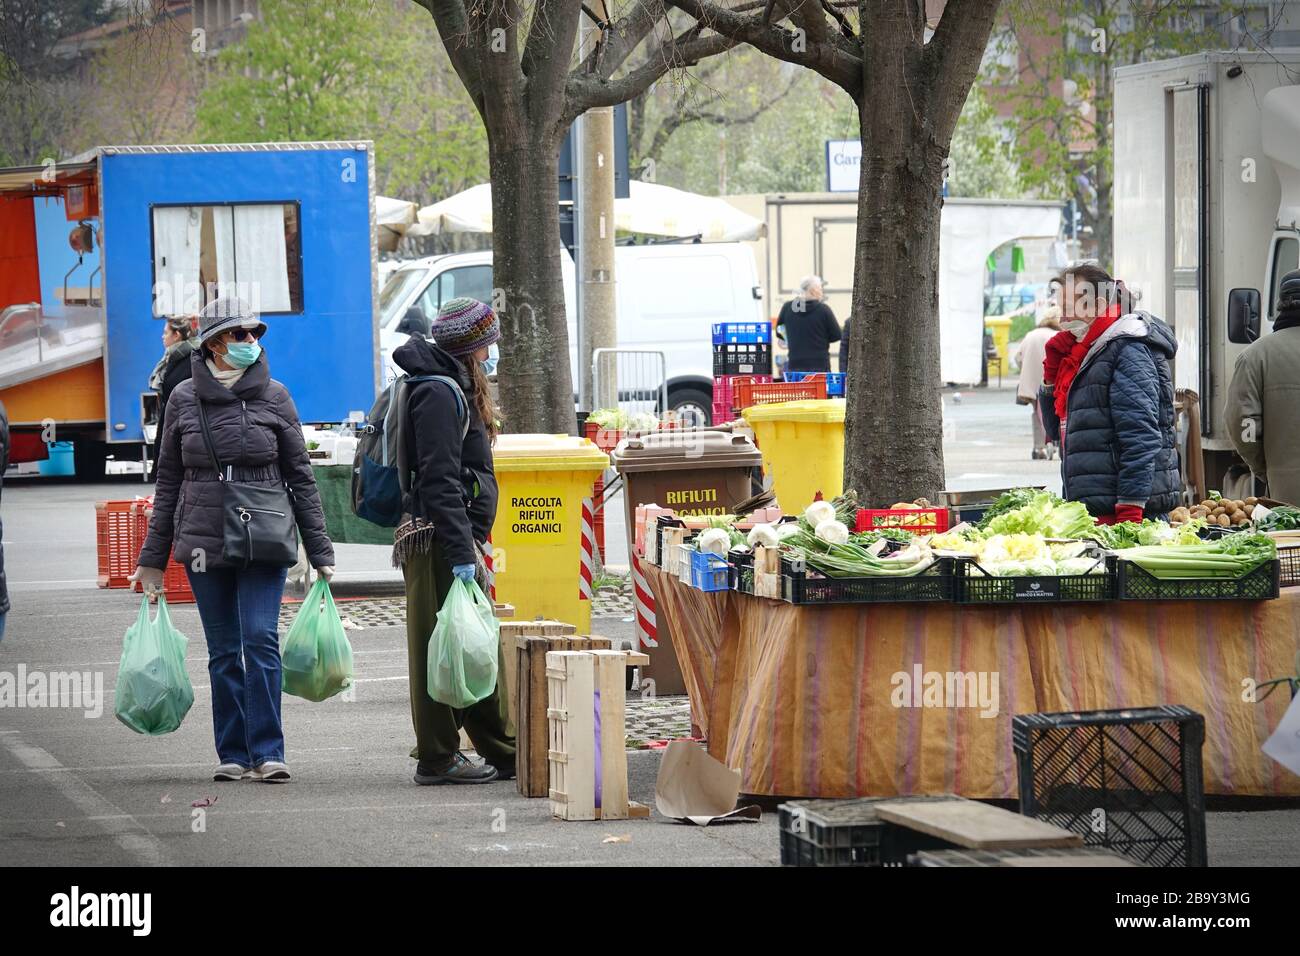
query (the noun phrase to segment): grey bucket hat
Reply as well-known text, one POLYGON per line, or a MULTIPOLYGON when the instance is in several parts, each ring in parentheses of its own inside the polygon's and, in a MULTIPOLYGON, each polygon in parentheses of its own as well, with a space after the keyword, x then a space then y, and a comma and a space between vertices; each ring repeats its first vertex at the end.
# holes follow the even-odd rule
POLYGON ((216 299, 204 306, 199 315, 199 325, 198 344, 202 346, 215 336, 235 328, 253 329, 258 338, 265 334, 267 327, 254 310, 240 298, 231 296, 216 299))

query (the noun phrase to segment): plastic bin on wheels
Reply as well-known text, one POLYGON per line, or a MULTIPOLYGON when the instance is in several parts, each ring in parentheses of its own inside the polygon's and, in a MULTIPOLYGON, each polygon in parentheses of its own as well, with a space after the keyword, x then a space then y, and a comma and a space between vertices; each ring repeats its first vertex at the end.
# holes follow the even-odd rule
POLYGON ((819 491, 827 500, 843 492, 843 469, 845 401, 841 399, 795 401, 755 406, 744 410, 741 414, 753 430, 766 472, 771 476, 778 506, 786 513, 799 513, 811 503, 819 491))
POLYGON ((609 458, 587 439, 567 435, 515 434, 499 436, 494 449, 494 467, 498 484, 498 508, 492 532, 496 600, 514 606, 517 619, 543 618, 573 624, 581 635, 590 632, 594 538, 591 501, 595 481, 608 465, 609 458))
MULTIPOLYGON (((623 478, 628 554, 634 556, 637 506, 655 504, 672 509, 678 515, 719 515, 731 513, 734 505, 753 495, 752 472, 763 460, 749 438, 717 430, 681 430, 624 439, 612 453, 613 466, 623 478)), ((643 647, 651 663, 642 669, 642 677, 654 678, 657 695, 683 694, 687 692, 673 644, 663 621, 657 623, 657 647, 643 647)))

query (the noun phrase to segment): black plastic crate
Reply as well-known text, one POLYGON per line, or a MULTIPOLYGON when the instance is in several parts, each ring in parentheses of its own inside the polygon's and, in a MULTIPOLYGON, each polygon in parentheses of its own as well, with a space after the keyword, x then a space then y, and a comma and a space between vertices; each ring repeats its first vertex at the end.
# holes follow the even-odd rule
POLYGON ((1123 600, 1262 600, 1278 598, 1280 585, 1280 562, 1276 559, 1265 563, 1238 578, 1209 578, 1161 579, 1121 556, 1117 559, 1117 596, 1123 600))
POLYGON ((753 552, 732 551, 729 556, 731 563, 731 589, 753 595, 754 589, 753 552))
POLYGON ((1286 587, 1300 586, 1300 546, 1279 548, 1278 552, 1279 568, 1279 587, 1286 587))
POLYGON ((1007 576, 991 575, 973 557, 956 558, 956 601, 965 604, 1019 604, 1089 602, 1113 600, 1116 594, 1115 574, 1112 563, 1101 557, 1097 558, 1100 572, 1080 575, 1007 576))
MULTIPOLYGON (((1061 848, 1027 848, 988 850, 956 849, 918 851, 909 861, 909 866, 925 868, 980 867, 1001 867, 1012 865, 1009 861, 1031 858, 1059 860, 1066 866, 1087 865, 1091 866, 1104 865, 1104 860, 1112 858, 1116 854, 1098 847, 1065 847, 1061 848), (1099 857, 1103 858, 1103 863, 1096 862, 1099 857)), ((1111 860, 1116 865, 1124 865, 1120 862, 1111 860)))
POLYGON ((840 578, 824 577, 808 570, 802 560, 782 557, 782 596, 787 602, 798 605, 813 604, 951 602, 956 594, 953 558, 939 557, 930 568, 917 575, 905 577, 878 577, 840 578))
POLYGON ((770 344, 762 343, 727 343, 713 345, 713 367, 715 376, 732 375, 772 375, 772 352, 770 344))
POLYGON ((820 867, 869 867, 906 865, 909 856, 921 851, 952 848, 953 844, 938 838, 887 823, 876 816, 875 806, 884 802, 950 800, 948 796, 918 796, 914 797, 881 797, 802 801, 783 804, 778 806, 781 862, 784 866, 820 867))
POLYGON ((1011 734, 1019 768, 1020 812, 1082 835, 1086 846, 1103 847, 1151 866, 1207 866, 1202 759, 1204 717, 1183 706, 1165 706, 1129 709, 1013 716, 1011 734))

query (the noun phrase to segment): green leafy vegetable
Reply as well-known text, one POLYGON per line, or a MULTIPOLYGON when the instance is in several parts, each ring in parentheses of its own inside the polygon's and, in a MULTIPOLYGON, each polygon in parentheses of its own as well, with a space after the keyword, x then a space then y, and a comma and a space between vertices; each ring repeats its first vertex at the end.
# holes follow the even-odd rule
MULTIPOLYGON (((985 529, 993 519, 1007 512, 1021 508, 1029 504, 1036 496, 1040 494, 1039 490, 1031 488, 1017 488, 1002 494, 985 513, 978 525, 981 530, 985 529)), ((1057 498, 1053 494, 1051 498, 1057 498)))
POLYGON ((1277 557, 1276 543, 1266 535, 1252 532, 1242 532, 1226 536, 1216 541, 1201 541, 1195 544, 1140 546, 1125 550, 1121 559, 1131 561, 1158 578, 1167 579, 1194 578, 1235 578, 1243 576, 1265 562, 1277 557))
POLYGON ((1255 523, 1258 530, 1269 531, 1292 530, 1300 529, 1300 509, 1287 505, 1271 509, 1270 513, 1255 523))
POLYGON ((1061 538, 1075 538, 1090 534, 1096 524, 1081 502, 1065 502, 1049 492, 1036 492, 1026 503, 1017 508, 1003 512, 985 523, 981 522, 980 527, 992 534, 1041 534, 1046 537, 1061 538))

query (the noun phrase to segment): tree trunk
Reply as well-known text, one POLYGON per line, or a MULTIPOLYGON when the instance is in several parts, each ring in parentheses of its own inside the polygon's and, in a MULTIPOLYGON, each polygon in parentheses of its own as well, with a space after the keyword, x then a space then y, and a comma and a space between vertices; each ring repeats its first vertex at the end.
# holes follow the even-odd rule
POLYGON ((558 196, 558 143, 550 135, 525 132, 510 136, 489 132, 489 163, 492 186, 494 307, 498 309, 502 324, 498 385, 505 431, 529 433, 574 433, 576 426, 561 259, 558 196))
POLYGON ((913 107, 906 82, 877 85, 859 106, 862 144, 845 437, 844 488, 855 490, 864 506, 881 507, 922 496, 935 500, 944 483, 942 404, 940 394, 938 279, 942 170, 946 149, 939 147, 926 111, 913 107))

